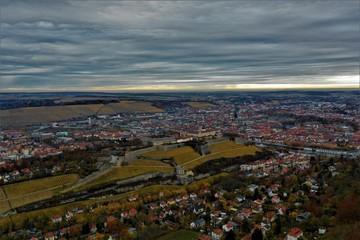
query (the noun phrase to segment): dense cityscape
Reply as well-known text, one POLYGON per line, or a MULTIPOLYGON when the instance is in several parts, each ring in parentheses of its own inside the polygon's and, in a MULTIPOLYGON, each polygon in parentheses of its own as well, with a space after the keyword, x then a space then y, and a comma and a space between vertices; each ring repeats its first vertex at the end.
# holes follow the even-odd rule
MULTIPOLYGON (((325 236, 330 240, 332 235, 325 235, 327 231, 335 228, 337 221, 345 221, 338 212, 341 206, 334 192, 337 186, 359 169, 358 162, 360 146, 360 112, 357 106, 359 99, 356 92, 335 91, 330 93, 303 92, 294 98, 292 94, 255 93, 231 94, 210 94, 197 97, 180 97, 175 94, 170 100, 161 95, 152 97, 149 110, 123 111, 119 108, 124 103, 135 108, 143 101, 141 96, 120 97, 118 102, 105 103, 108 107, 119 104, 112 114, 93 114, 56 121, 19 126, 19 122, 7 123, 8 127, 3 126, 0 133, 2 201, 1 214, 3 223, 2 236, 7 239, 74 239, 156 239, 176 229, 199 239, 252 239, 257 234, 266 239, 310 239, 325 236), (20 184, 58 177, 47 186, 37 187, 23 194, 15 193, 20 184), (28 213, 45 210, 41 215, 36 214, 37 221, 30 221, 28 213)), ((10 114, 25 108, 10 109, 10 114)), ((92 100, 87 99, 83 104, 91 104, 92 100)), ((79 95, 73 99, 85 99, 79 95)), ((346 195, 344 201, 352 197, 346 195)))
POLYGON ((147 1, 1 0, 0 9, 0 240, 279 240, 360 240, 360 141, 359 0, 284 1, 156 0, 147 1))

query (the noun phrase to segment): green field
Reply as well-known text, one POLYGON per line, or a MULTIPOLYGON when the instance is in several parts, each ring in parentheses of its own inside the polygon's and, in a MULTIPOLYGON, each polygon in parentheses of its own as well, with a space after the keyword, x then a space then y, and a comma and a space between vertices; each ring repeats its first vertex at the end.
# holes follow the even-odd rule
POLYGON ((201 234, 202 233, 198 232, 187 230, 182 229, 182 230, 177 231, 169 233, 157 239, 160 240, 190 240, 197 239, 201 234))
POLYGON ((67 174, 69 175, 64 175, 33 180, 27 181, 25 182, 6 185, 0 188, 0 213, 3 213, 13 208, 19 207, 27 204, 39 201, 53 197, 55 193, 64 188, 75 183, 79 180, 79 176, 76 174, 67 174))

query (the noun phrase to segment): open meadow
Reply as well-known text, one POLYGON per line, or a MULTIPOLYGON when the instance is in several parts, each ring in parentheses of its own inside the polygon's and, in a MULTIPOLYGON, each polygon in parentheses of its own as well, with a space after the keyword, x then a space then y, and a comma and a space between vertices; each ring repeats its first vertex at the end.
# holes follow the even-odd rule
POLYGON ((0 213, 3 213, 13 208, 19 207, 27 204, 39 201, 53 197, 58 191, 71 185, 75 183, 79 180, 79 176, 76 174, 67 174, 69 175, 64 175, 39 179, 18 183, 2 186, 0 189, 0 213))

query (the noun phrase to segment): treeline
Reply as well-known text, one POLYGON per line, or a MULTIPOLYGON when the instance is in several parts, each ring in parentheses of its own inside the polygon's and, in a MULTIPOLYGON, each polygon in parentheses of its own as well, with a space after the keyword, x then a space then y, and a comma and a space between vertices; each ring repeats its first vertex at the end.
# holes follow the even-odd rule
POLYGON ((48 99, 25 99, 21 100, 1 100, 0 103, 0 110, 11 109, 30 107, 51 106, 57 106, 78 105, 99 104, 104 104, 115 103, 119 101, 115 99, 103 99, 81 100, 77 100, 69 102, 55 102, 58 100, 48 99))

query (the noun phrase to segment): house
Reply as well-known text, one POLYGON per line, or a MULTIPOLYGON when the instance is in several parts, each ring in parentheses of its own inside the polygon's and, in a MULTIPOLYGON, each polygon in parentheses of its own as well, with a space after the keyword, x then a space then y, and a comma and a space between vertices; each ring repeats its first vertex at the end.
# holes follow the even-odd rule
POLYGON ((319 235, 324 235, 326 231, 326 228, 319 228, 318 231, 319 235))
POLYGON ((275 204, 279 203, 281 201, 279 196, 275 195, 277 196, 274 196, 271 200, 272 203, 275 204))
POLYGON ((167 204, 165 201, 161 201, 160 203, 160 207, 163 208, 164 208, 168 205, 167 204))
POLYGON ((276 205, 275 207, 277 210, 279 215, 281 215, 281 216, 286 214, 286 210, 287 210, 286 206, 284 206, 280 204, 276 205))
POLYGON ((287 234, 286 239, 287 240, 297 240, 301 238, 302 236, 303 238, 303 231, 301 229, 297 228, 292 228, 290 232, 287 234))
POLYGON ((199 218, 201 219, 198 219, 190 224, 190 228, 193 229, 201 229, 205 227, 205 223, 206 223, 204 219, 203 218, 199 218))
POLYGON ((68 233, 68 228, 63 228, 59 230, 59 233, 61 237, 68 233))
POLYGON ((74 214, 72 212, 68 211, 65 215, 66 221, 68 221, 72 218, 74 214))
POLYGON ((128 201, 132 202, 137 200, 138 199, 138 195, 132 195, 134 196, 130 196, 128 199, 128 201))
POLYGON ((234 224, 233 223, 229 221, 229 222, 223 225, 222 227, 223 231, 228 232, 234 229, 234 224))
POLYGON ((129 216, 135 216, 137 214, 137 210, 135 208, 131 208, 129 211, 129 216))
POLYGON ((199 240, 211 240, 212 238, 208 235, 203 234, 199 236, 198 239, 199 240))
POLYGON ((296 217, 296 221, 301 222, 306 221, 308 218, 310 214, 309 212, 303 212, 305 213, 298 214, 296 217))
POLYGON ((95 224, 91 224, 90 227, 90 233, 94 234, 95 233, 97 232, 97 228, 95 224))
POLYGON ((211 234, 212 238, 212 239, 217 240, 221 239, 223 235, 223 231, 221 229, 217 228, 213 230, 211 234))
POLYGON ((51 219, 53 223, 58 223, 62 221, 62 216, 60 215, 54 215, 51 219))
POLYGON ((44 237, 45 240, 55 240, 55 236, 53 232, 49 232, 45 234, 44 237))
POLYGON ((129 214, 130 213, 126 211, 124 212, 123 212, 120 214, 121 218, 128 218, 129 214))
POLYGON ((158 204, 154 203, 153 202, 150 206, 150 209, 154 210, 158 209, 158 204))
POLYGON ((172 198, 168 200, 167 203, 168 205, 172 205, 176 203, 174 199, 172 198))
POLYGON ((175 199, 176 202, 178 203, 183 200, 181 196, 177 196, 175 199))
POLYGON ((276 215, 275 211, 269 211, 271 212, 266 212, 264 215, 263 219, 266 219, 270 221, 271 222, 272 222, 276 219, 276 215))
POLYGON ((202 204, 195 204, 194 207, 193 212, 196 214, 202 213, 204 210, 202 204))
POLYGON ((245 197, 240 195, 236 195, 236 199, 235 197, 236 202, 240 203, 243 202, 246 198, 245 197))
POLYGON ((191 192, 190 197, 193 201, 197 199, 197 194, 196 193, 192 193, 191 192))

